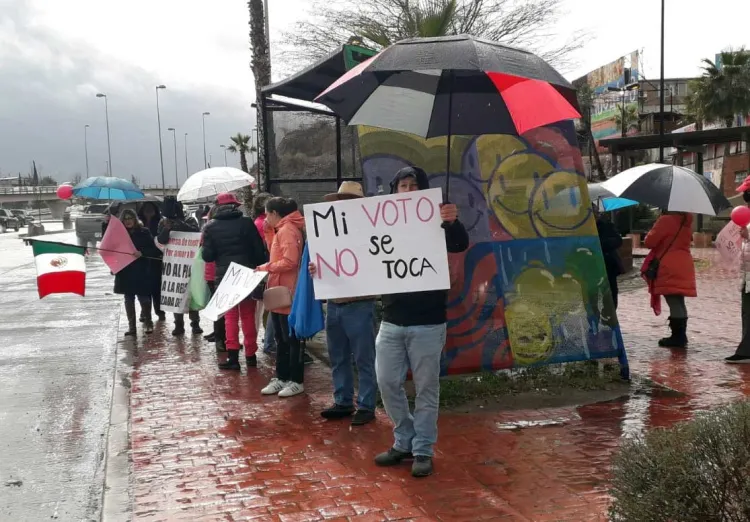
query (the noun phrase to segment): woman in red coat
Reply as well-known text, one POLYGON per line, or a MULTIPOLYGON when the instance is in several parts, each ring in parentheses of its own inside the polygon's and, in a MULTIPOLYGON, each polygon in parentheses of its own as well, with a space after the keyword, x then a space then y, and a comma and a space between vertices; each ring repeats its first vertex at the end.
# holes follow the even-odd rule
POLYGON ((688 315, 685 303, 685 297, 697 297, 694 262, 690 251, 692 237, 692 214, 665 211, 645 238, 645 246, 650 249, 659 263, 657 275, 652 287, 652 295, 664 296, 670 310, 669 324, 672 336, 660 340, 659 345, 664 347, 685 348, 688 342, 686 333, 687 329, 688 315))

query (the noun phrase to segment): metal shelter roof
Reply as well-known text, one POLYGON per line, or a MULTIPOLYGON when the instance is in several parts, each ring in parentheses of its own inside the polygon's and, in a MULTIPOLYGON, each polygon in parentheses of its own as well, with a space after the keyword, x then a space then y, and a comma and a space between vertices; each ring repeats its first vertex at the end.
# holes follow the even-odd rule
POLYGON ((689 132, 677 132, 665 134, 662 142, 658 134, 654 134, 619 138, 601 139, 598 145, 609 148, 610 152, 614 153, 658 148, 662 143, 666 147, 682 148, 703 146, 709 144, 718 144, 750 140, 750 126, 723 128, 689 132))

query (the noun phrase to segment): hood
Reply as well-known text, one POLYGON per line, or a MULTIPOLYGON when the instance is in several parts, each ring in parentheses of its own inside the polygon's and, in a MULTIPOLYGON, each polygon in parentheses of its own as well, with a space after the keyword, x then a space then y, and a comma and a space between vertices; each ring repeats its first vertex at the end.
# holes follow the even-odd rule
POLYGON ((275 228, 278 230, 287 225, 293 226, 303 231, 305 227, 305 221, 303 216, 299 211, 295 211, 280 220, 275 228))
POLYGON ((161 212, 159 206, 151 202, 146 202, 141 205, 137 213, 138 217, 145 226, 147 223, 144 215, 143 210, 146 205, 151 205, 155 211, 155 216, 151 218, 157 222, 161 220, 161 212))
POLYGON ((214 217, 214 219, 220 220, 237 219, 243 216, 242 212, 238 208, 236 205, 222 205, 217 208, 214 217))
POLYGON ((419 167, 414 166, 412 167, 405 167, 399 170, 390 184, 391 194, 395 194, 399 181, 408 177, 414 177, 416 180, 420 190, 430 189, 427 175, 423 169, 419 167))

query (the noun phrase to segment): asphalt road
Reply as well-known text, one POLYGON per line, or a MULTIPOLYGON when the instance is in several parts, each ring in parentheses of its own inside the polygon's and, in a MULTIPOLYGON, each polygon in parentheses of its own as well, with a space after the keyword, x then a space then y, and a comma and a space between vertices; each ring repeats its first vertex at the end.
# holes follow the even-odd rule
MULTIPOLYGON (((51 296, 39 301, 36 286, 36 275, 31 247, 26 247, 15 232, 0 235, 0 400, 0 520, 35 521, 55 519, 67 521, 98 520, 100 516, 104 475, 104 460, 114 372, 120 299, 112 295, 112 277, 97 255, 87 258, 87 296, 51 296)), ((54 235, 56 241, 75 242, 74 233, 54 235)), ((48 230, 61 229, 62 224, 44 224, 48 230)))

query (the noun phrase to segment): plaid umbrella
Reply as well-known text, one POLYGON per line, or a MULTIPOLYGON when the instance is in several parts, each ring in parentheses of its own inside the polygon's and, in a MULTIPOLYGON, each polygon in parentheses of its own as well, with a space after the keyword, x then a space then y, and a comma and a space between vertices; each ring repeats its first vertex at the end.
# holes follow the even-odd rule
MULTIPOLYGON (((568 119, 579 118, 574 87, 541 58, 531 53, 467 35, 445 37, 408 39, 395 44, 349 71, 316 98, 317 102, 324 104, 350 125, 365 125, 405 132, 428 138, 442 136, 460 135, 505 134, 519 135, 531 129, 568 119)), ((450 147, 448 147, 448 166, 450 166, 450 147)))

